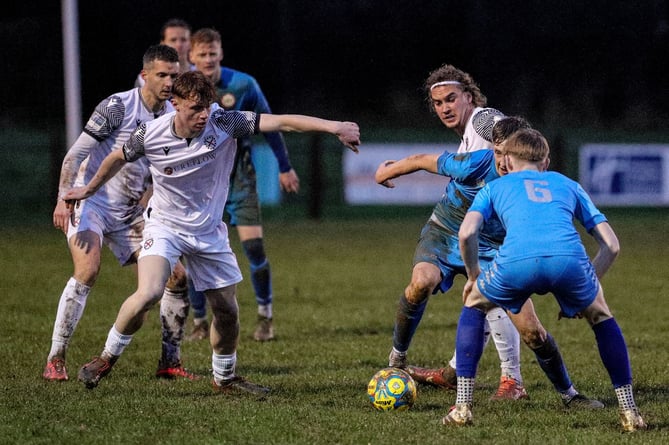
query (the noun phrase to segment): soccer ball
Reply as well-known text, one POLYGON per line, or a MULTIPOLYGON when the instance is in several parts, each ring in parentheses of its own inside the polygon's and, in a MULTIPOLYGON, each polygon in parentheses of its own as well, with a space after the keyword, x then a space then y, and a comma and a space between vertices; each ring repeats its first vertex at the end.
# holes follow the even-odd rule
POLYGON ((417 395, 416 385, 412 377, 406 372, 398 368, 385 368, 378 371, 368 383, 367 393, 370 401, 375 409, 382 411, 401 411, 406 410, 413 406, 417 395))

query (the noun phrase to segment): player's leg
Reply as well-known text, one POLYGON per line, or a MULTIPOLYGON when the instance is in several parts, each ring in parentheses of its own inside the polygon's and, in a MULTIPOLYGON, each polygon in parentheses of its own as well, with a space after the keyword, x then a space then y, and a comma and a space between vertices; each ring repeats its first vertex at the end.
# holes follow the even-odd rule
POLYGON ((472 424, 472 411, 474 387, 478 364, 482 355, 484 346, 484 327, 487 311, 494 306, 481 294, 477 286, 475 286, 462 309, 458 323, 456 334, 456 356, 457 390, 456 403, 449 412, 442 420, 443 424, 462 425, 472 424))
POLYGON ((258 319, 256 328, 252 337, 257 341, 268 341, 274 339, 273 320, 272 304, 273 302, 272 281, 270 265, 264 249, 262 226, 258 225, 238 225, 237 228, 243 250, 250 264, 251 280, 255 295, 257 306, 258 319))
POLYGON ((156 377, 170 379, 178 377, 182 377, 194 380, 197 376, 185 370, 182 364, 180 350, 180 346, 183 339, 185 321, 187 320, 190 305, 188 299, 186 270, 181 262, 177 262, 166 284, 160 304, 160 316, 162 329, 161 356, 156 373, 156 377))
MULTIPOLYGON (((142 251, 138 264, 138 289, 124 301, 118 313, 114 324, 110 330, 102 354, 80 368, 78 377, 89 389, 97 386, 100 380, 110 372, 112 367, 119 357, 130 343, 135 332, 140 329, 146 317, 148 310, 156 304, 162 297, 166 283, 171 273, 170 261, 166 258, 152 253, 145 255, 146 251, 142 251)), ((179 253, 171 255, 175 264, 178 259, 179 253)), ((159 240, 155 239, 152 247, 156 248, 159 240)))
POLYGON ((601 286, 600 285, 595 301, 583 311, 583 315, 589 322, 594 332, 601 359, 608 373, 618 400, 621 423, 624 430, 630 432, 647 427, 635 403, 632 384, 632 371, 626 343, 621 330, 606 304, 601 286))
POLYGON ((495 394, 491 397, 491 400, 513 400, 524 399, 528 397, 527 393, 523 385, 523 381, 520 368, 520 335, 504 309, 496 307, 486 312, 486 320, 489 326, 490 333, 498 353, 502 372, 498 389, 495 394))
POLYGON ((394 367, 405 368, 407 364, 406 356, 414 334, 421 320, 429 298, 433 291, 439 284, 441 280, 441 273, 438 267, 428 262, 419 262, 413 267, 411 281, 400 298, 398 303, 393 334, 393 346, 389 356, 389 366, 394 367))
POLYGON ((209 338, 209 322, 207 317, 206 298, 203 292, 195 290, 192 280, 189 275, 187 281, 189 302, 193 315, 193 327, 190 333, 186 338, 187 341, 193 341, 207 339, 209 338))
POLYGON ((46 380, 57 381, 68 380, 66 365, 66 353, 71 339, 84 311, 88 296, 92 287, 96 280, 100 269, 101 247, 102 241, 100 236, 95 232, 87 230, 73 233, 68 242, 74 268, 73 276, 69 279, 60 297, 53 329, 51 346, 43 376, 46 380))

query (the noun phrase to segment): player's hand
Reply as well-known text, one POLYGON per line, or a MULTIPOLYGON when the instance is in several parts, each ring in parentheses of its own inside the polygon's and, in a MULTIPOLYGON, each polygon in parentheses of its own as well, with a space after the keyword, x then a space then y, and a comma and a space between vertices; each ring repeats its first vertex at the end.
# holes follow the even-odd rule
POLYGON ((389 166, 396 162, 395 160, 387 160, 379 165, 375 174, 375 179, 377 183, 385 187, 390 188, 394 188, 395 186, 391 179, 394 177, 389 174, 389 166))
POLYGON ((297 193, 299 190, 299 179, 294 169, 289 170, 289 171, 279 174, 279 181, 281 189, 282 190, 289 193, 297 193))
POLYGON ((65 233, 67 233, 68 229, 68 225, 72 214, 72 211, 65 201, 61 199, 59 199, 53 213, 53 223, 55 228, 59 229, 65 233))
POLYGON ((469 278, 465 284, 463 288, 462 298, 463 302, 463 304, 466 304, 466 302, 469 296, 472 292, 474 288, 474 286, 476 282, 476 278, 473 279, 469 278))
POLYGON ((360 145, 360 132, 358 124, 351 122, 340 122, 338 129, 335 134, 336 134, 341 142, 348 147, 354 152, 357 153, 359 152, 358 145, 360 145))

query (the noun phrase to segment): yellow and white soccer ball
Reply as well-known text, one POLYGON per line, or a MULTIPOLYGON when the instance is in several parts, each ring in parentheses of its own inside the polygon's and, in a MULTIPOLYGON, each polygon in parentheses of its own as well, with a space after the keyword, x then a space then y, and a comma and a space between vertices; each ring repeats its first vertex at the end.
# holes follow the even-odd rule
POLYGON ((367 393, 370 401, 375 409, 382 411, 401 411, 409 409, 415 402, 417 395, 416 385, 412 377, 404 370, 397 368, 385 368, 378 371, 368 383, 367 393))

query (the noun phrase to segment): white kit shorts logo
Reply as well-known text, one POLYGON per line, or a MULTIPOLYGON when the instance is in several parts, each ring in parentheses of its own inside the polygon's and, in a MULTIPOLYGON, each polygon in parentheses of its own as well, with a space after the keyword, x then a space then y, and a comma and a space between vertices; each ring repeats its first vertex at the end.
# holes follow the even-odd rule
POLYGON ((150 239, 147 239, 144 243, 144 249, 146 250, 150 249, 153 245, 154 241, 151 237, 150 239))

